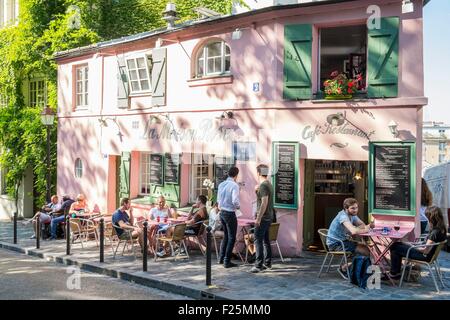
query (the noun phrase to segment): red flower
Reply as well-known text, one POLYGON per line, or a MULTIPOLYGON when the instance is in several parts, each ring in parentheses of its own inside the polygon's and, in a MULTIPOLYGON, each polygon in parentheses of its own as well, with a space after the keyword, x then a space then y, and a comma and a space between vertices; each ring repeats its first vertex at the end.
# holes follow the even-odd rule
POLYGON ((348 82, 348 87, 351 88, 354 86, 354 83, 351 81, 348 82))
POLYGON ((338 94, 341 94, 342 92, 341 88, 338 88, 337 91, 338 94))
POLYGON ((348 90, 349 95, 350 94, 354 93, 353 92, 353 91, 350 87, 348 90))
POLYGON ((357 79, 357 81, 361 81, 362 79, 362 75, 360 74, 358 74, 357 79))

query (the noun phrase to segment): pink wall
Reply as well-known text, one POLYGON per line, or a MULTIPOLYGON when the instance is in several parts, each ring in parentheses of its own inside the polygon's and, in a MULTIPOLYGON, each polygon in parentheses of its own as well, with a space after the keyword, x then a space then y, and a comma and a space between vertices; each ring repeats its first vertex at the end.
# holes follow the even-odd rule
MULTIPOLYGON (((211 124, 211 130, 216 130, 221 123, 218 119, 224 110, 233 110, 241 132, 234 140, 257 142, 256 161, 238 163, 241 173, 239 181, 244 183, 241 196, 242 208, 245 216, 251 216, 254 187, 257 183, 255 166, 259 163, 271 164, 272 141, 299 141, 300 147, 299 210, 277 210, 281 226, 279 240, 285 254, 294 255, 301 252, 303 233, 303 209, 304 159, 368 160, 368 139, 359 133, 363 131, 370 135, 370 141, 412 140, 417 142, 417 159, 421 159, 421 134, 422 112, 417 110, 427 103, 423 90, 422 13, 420 9, 409 15, 401 15, 401 0, 371 0, 299 9, 275 11, 240 19, 183 30, 162 38, 179 39, 180 43, 164 42, 167 52, 167 106, 151 109, 151 94, 132 96, 130 109, 117 109, 117 56, 127 57, 139 53, 149 53, 154 46, 155 39, 148 39, 107 49, 94 58, 93 54, 58 61, 58 134, 62 143, 58 144, 58 193, 76 194, 83 191, 92 203, 98 203, 101 209, 111 211, 115 205, 116 173, 114 157, 124 151, 132 151, 131 172, 131 197, 139 195, 139 152, 182 152, 185 158, 194 152, 229 155, 231 141, 211 141, 206 137, 190 141, 178 142, 172 139, 150 139, 145 128, 159 130, 170 122, 161 117, 162 123, 147 126, 152 115, 166 112, 178 132, 186 133, 193 128, 200 133, 205 132, 204 121, 211 124), (367 18, 366 9, 371 4, 380 4, 383 16, 401 16, 399 75, 399 97, 395 99, 377 99, 355 102, 286 101, 282 100, 284 24, 297 23, 313 23, 313 83, 316 87, 318 58, 318 31, 320 27, 360 22, 367 18), (221 85, 190 79, 196 46, 210 37, 217 37, 225 40, 231 49, 231 77, 220 78, 221 85), (83 63, 89 64, 89 108, 73 111, 72 83, 72 68, 83 63), (344 113, 348 122, 346 132, 326 132, 328 114, 344 113), (85 167, 83 178, 74 178, 75 158, 81 158, 85 167), (386 125, 392 120, 397 121, 400 132, 398 139, 393 138, 386 125), (237 26, 245 27, 241 40, 231 40, 231 33, 237 26), (261 91, 254 93, 251 85, 256 82, 260 83, 261 91), (107 121, 108 127, 99 127, 100 117, 107 121), (335 142, 341 144, 344 148, 334 147, 335 142), (122 140, 117 136, 120 129, 122 140)), ((190 188, 190 165, 184 162, 181 171, 181 203, 188 203, 190 188)), ((148 209, 136 204, 136 214, 142 214, 148 209)), ((417 171, 420 178, 420 160, 417 171)), ((421 7, 416 0, 415 8, 421 7)))

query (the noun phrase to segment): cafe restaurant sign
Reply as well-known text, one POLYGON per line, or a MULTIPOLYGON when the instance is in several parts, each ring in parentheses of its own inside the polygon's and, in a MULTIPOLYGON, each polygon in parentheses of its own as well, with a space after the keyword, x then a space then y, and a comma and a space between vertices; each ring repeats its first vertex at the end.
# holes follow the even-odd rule
MULTIPOLYGON (((351 136, 365 138, 369 140, 371 136, 375 135, 375 131, 371 131, 367 133, 346 119, 345 115, 338 113, 327 116, 327 121, 322 125, 308 125, 303 128, 301 135, 303 140, 310 140, 312 144, 319 136, 324 135, 347 136, 351 136)), ((343 148, 347 145, 342 145, 343 148)), ((338 146, 338 144, 332 144, 338 146)))

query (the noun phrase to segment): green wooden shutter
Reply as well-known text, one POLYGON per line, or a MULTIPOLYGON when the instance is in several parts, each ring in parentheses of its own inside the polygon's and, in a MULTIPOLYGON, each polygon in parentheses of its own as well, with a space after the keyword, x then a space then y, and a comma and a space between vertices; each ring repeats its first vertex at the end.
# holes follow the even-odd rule
POLYGON ((156 48, 152 50, 152 59, 153 63, 151 72, 152 90, 152 107, 163 106, 166 104, 166 66, 167 48, 156 48))
POLYGON ((128 108, 129 106, 129 87, 127 71, 125 59, 123 57, 119 57, 118 59, 118 63, 117 86, 117 98, 118 108, 128 108))
POLYGON ((131 157, 131 153, 129 152, 123 152, 120 160, 119 179, 119 198, 130 197, 130 173, 131 157))
POLYGON ((386 98, 397 97, 398 93, 398 78, 399 32, 399 17, 389 17, 387 18, 381 18, 381 29, 368 30, 368 96, 371 98, 386 98))
POLYGON ((284 78, 283 95, 284 99, 293 100, 307 100, 312 98, 312 83, 311 79, 312 61, 312 24, 305 24, 303 25, 285 25, 284 34, 285 38, 284 51, 284 78))

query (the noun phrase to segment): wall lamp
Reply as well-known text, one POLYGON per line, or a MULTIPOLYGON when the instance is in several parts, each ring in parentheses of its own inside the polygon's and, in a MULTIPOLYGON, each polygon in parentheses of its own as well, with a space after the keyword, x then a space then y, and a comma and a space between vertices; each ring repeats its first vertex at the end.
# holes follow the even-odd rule
POLYGON ((237 40, 241 39, 242 35, 242 30, 249 29, 255 29, 257 24, 253 23, 252 22, 251 27, 247 27, 237 28, 232 32, 232 40, 237 40))
POLYGON ((399 134, 398 129, 398 124, 393 120, 391 120, 388 125, 388 127, 390 131, 393 136, 393 137, 397 138, 399 134))
POLYGON ((224 131, 230 129, 234 131, 238 129, 239 129, 238 123, 237 121, 234 117, 234 115, 232 111, 224 111, 220 117, 217 119, 220 119, 220 122, 219 131, 224 131))
POLYGON ((402 5, 402 14, 410 13, 414 12, 414 6, 413 2, 410 1, 412 0, 403 0, 402 5))
POLYGON ((122 142, 122 139, 123 135, 121 132, 120 126, 118 123, 116 118, 106 117, 107 118, 102 118, 98 119, 99 123, 101 128, 105 127, 109 127, 108 126, 107 120, 111 120, 117 127, 118 131, 117 135, 118 135, 121 142, 122 142))

